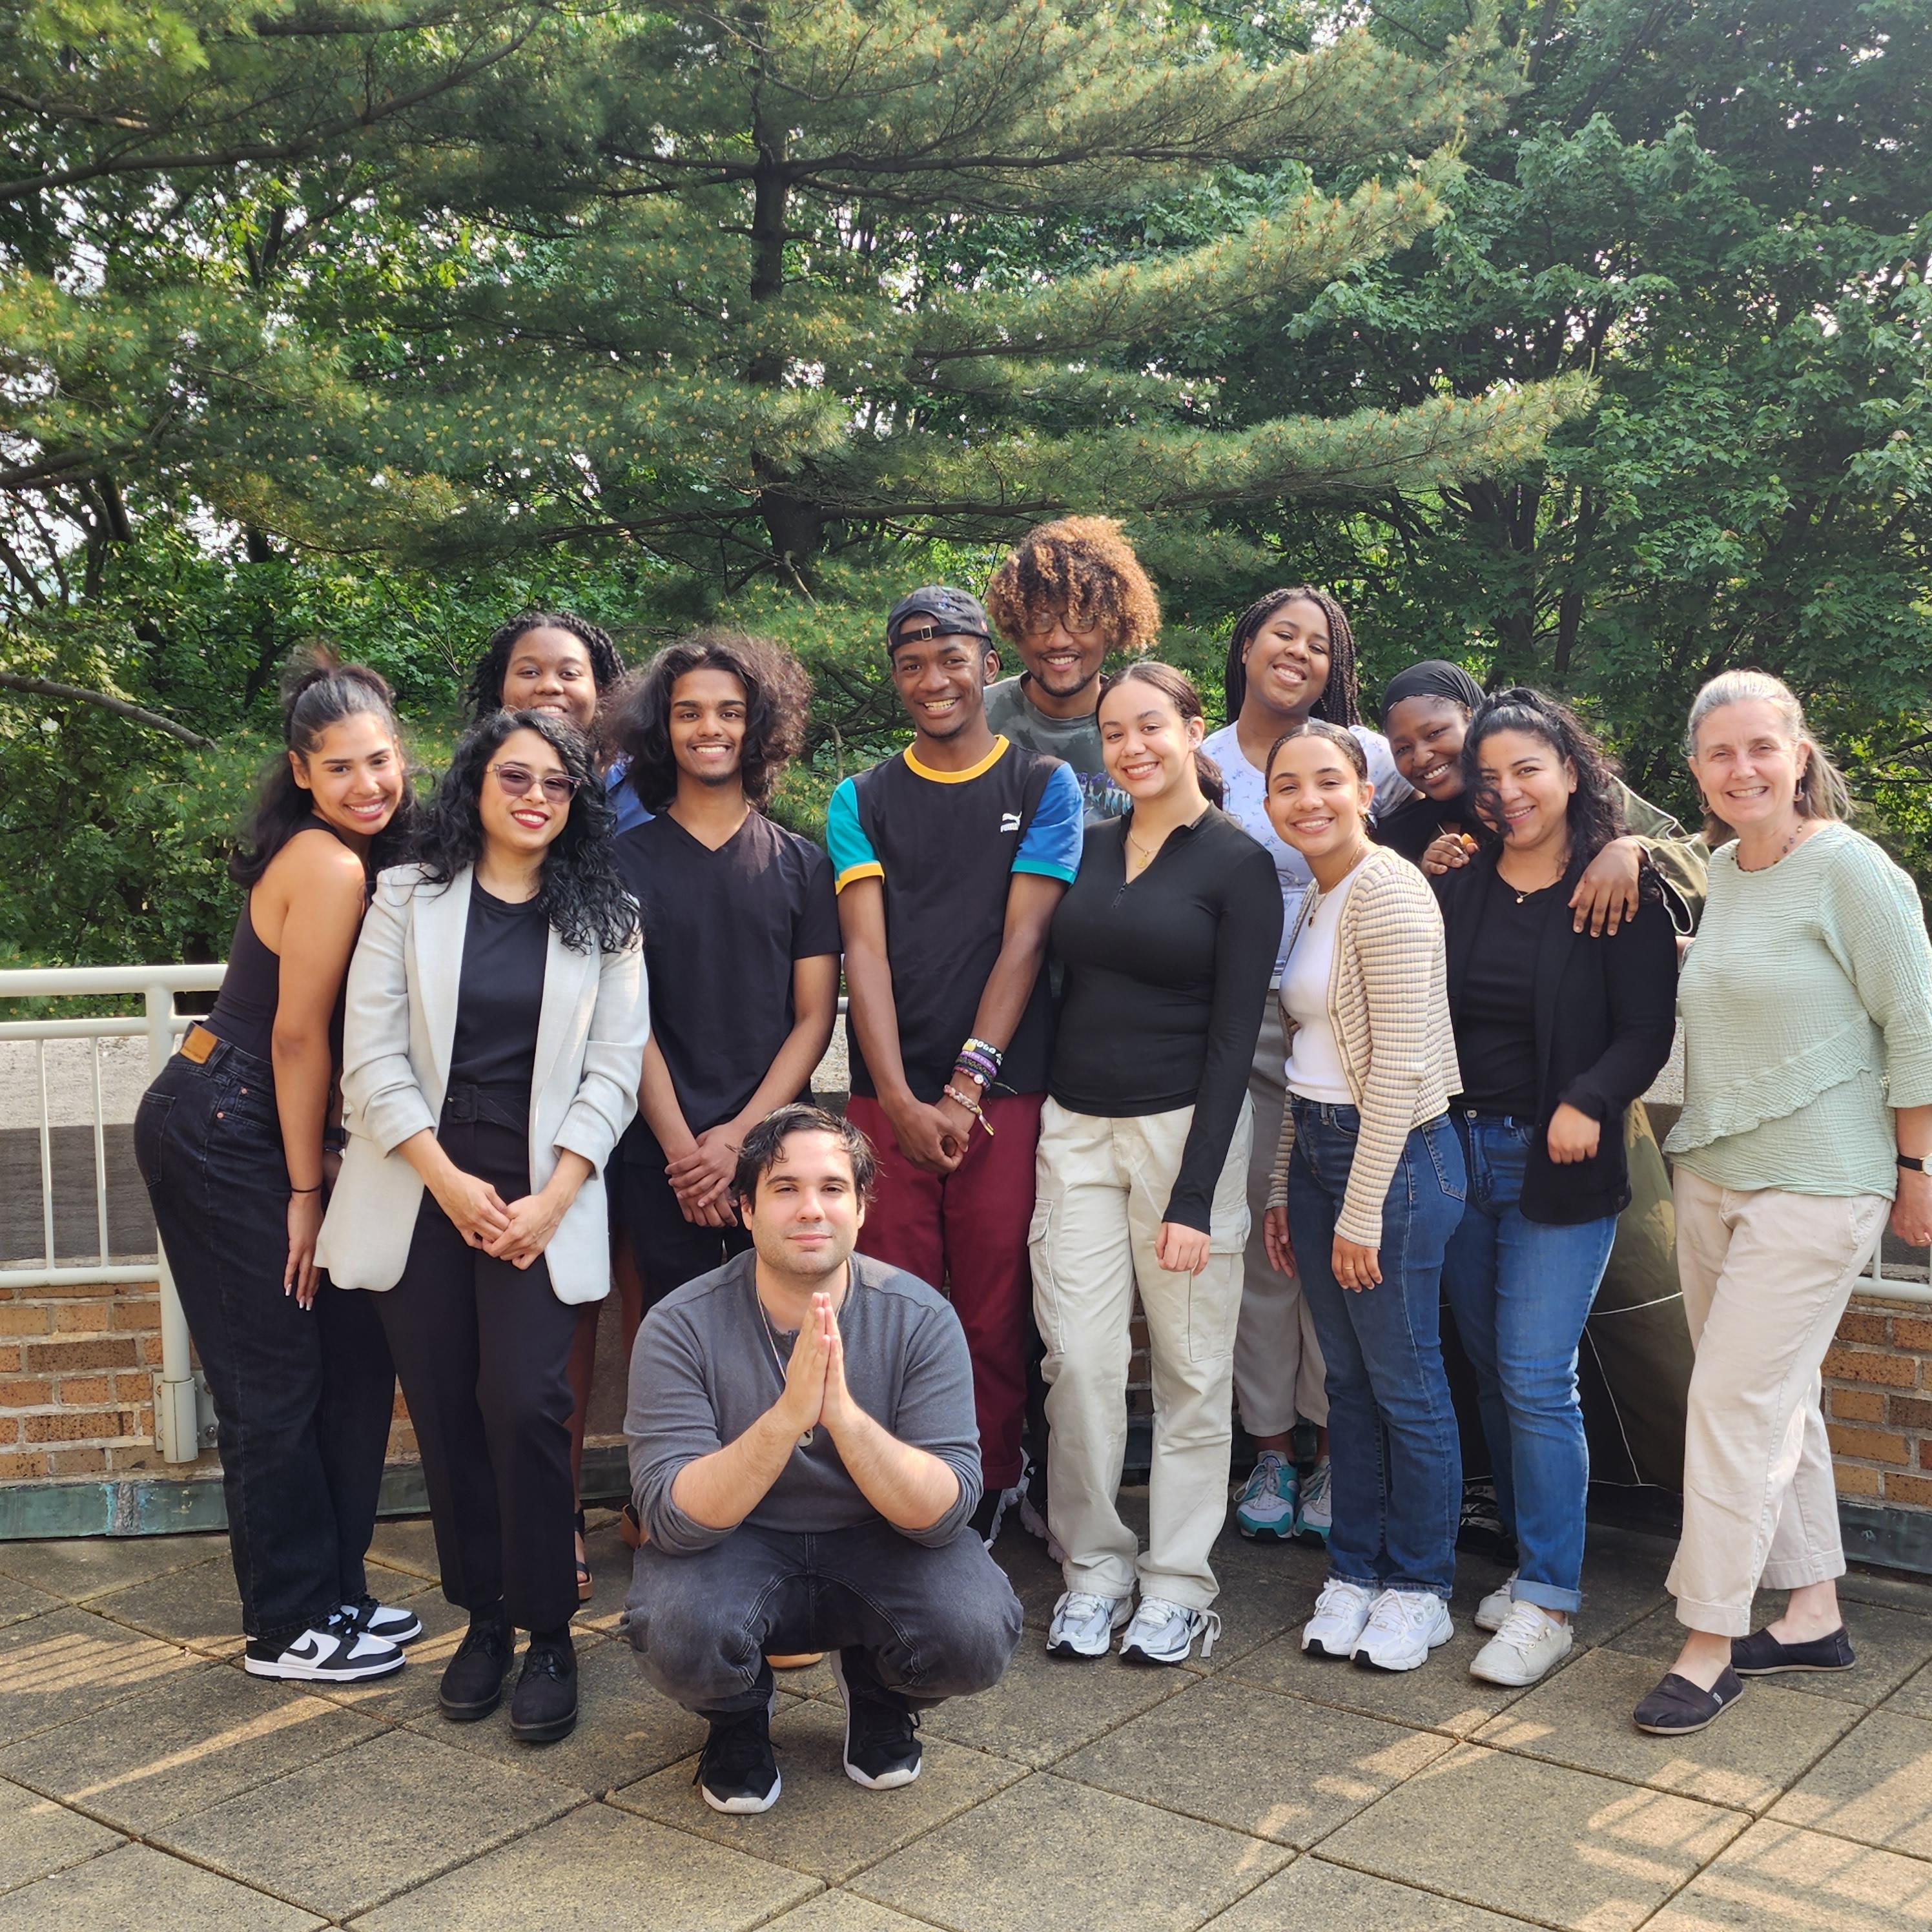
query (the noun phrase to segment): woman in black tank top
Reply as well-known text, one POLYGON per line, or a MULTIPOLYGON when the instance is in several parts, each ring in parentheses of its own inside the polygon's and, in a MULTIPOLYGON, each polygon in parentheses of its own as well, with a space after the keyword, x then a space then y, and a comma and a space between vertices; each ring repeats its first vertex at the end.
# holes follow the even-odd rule
POLYGON ((219 998, 142 1097, 135 1123, 136 1150, 164 1249, 214 1400, 232 1547, 251 1675, 320 1682, 355 1681, 401 1668, 400 1642, 421 1632, 413 1613, 385 1608, 368 1594, 363 1561, 373 1527, 393 1400, 394 1373, 380 1324, 364 1296, 333 1288, 317 1272, 314 1256, 331 1156, 344 985, 375 868, 406 850, 414 802, 388 685, 373 671, 322 662, 300 671, 284 694, 286 753, 266 774, 247 848, 231 861, 231 876, 248 888, 219 998))

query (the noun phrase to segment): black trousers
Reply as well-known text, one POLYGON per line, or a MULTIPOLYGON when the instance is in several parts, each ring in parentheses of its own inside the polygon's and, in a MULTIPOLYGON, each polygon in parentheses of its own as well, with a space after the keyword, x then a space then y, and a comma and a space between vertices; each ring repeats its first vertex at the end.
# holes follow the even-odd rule
MULTIPOLYGON (((558 1301, 542 1257, 524 1270, 469 1246, 426 1189, 401 1279, 377 1300, 422 1454, 446 1598, 466 1610, 486 1610, 501 1600, 515 1626, 538 1630, 566 1625, 577 1607, 569 1424, 573 1404, 566 1371, 578 1310, 558 1301)), ((490 1183, 506 1202, 530 1193, 526 1100, 497 1108, 502 1118, 476 1118, 476 1089, 453 1089, 437 1136, 455 1166, 490 1183)))
POLYGON ((654 1686, 689 1710, 710 1717, 758 1708, 770 1696, 772 1680, 764 1655, 836 1648, 864 1655, 884 1686, 920 1706, 990 1688, 1000 1679, 1021 1636, 1022 1609, 1006 1577, 969 1528, 938 1549, 915 1544, 880 1520, 832 1532, 781 1533, 746 1524, 702 1552, 672 1556, 646 1544, 637 1552, 624 1628, 654 1686))
POLYGON ((248 1635, 284 1642, 365 1592, 364 1559, 374 1529, 396 1382, 374 1295, 323 1286, 310 1311, 284 1292, 290 1186, 269 1063, 224 1042, 200 1064, 176 1054, 142 1097, 135 1120, 135 1154, 215 1409, 231 1552, 248 1635))
POLYGON ((630 1237, 633 1256, 645 1290, 643 1303, 645 1312, 679 1286, 716 1268, 753 1245, 741 1225, 718 1228, 698 1226, 685 1219, 664 1170, 665 1155, 655 1137, 640 1119, 633 1123, 608 1172, 617 1223, 630 1237))

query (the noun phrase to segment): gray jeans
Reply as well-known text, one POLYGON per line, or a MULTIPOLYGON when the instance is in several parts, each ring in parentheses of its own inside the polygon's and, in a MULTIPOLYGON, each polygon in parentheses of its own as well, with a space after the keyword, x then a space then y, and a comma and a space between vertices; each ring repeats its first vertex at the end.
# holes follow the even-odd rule
POLYGON ((1022 1610, 1005 1575, 970 1528, 938 1549, 916 1544, 882 1521, 836 1532, 784 1534, 746 1524, 706 1551, 670 1556, 648 1544, 638 1550, 622 1627, 655 1687, 688 1709, 709 1718, 757 1708, 769 1696, 771 1681, 764 1654, 837 1649, 864 1653, 882 1684, 919 1706, 988 1689, 1000 1680, 1019 1640, 1022 1610))

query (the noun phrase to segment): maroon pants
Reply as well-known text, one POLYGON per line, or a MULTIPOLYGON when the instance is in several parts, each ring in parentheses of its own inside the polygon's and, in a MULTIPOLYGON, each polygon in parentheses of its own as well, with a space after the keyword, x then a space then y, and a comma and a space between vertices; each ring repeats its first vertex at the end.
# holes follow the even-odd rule
POLYGON ((1028 1240, 1034 1199, 1035 1156, 1043 1094, 993 1096, 983 1104, 993 1134, 975 1130, 960 1167, 944 1177, 916 1167, 904 1157, 885 1112, 875 1099, 854 1094, 847 1114, 872 1141, 879 1160, 876 1195, 858 1240, 861 1253, 913 1274, 949 1295, 969 1343, 986 1490, 1010 1487, 1019 1480, 1025 1388, 1025 1352, 1031 1288, 1028 1240))

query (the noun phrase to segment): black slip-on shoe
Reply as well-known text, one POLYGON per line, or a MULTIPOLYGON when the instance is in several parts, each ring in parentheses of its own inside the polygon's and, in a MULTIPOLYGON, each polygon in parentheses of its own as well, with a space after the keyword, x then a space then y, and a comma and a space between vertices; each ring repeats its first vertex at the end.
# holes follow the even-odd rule
POLYGON ((443 1672, 439 1687, 438 1700, 442 1713, 453 1722, 476 1722, 493 1713, 501 1701, 502 1684, 511 1665, 513 1641, 511 1629, 500 1612, 472 1616, 467 1633, 443 1672))
POLYGON ((1633 1720, 1640 1731, 1660 1736, 1678 1736, 1701 1731, 1742 1696, 1744 1686, 1736 1672, 1727 1666, 1712 1689, 1707 1691, 1675 1672, 1668 1672, 1635 1708, 1633 1720))
POLYGON ((538 1744, 555 1742, 568 1735, 575 1725, 578 1714, 578 1670, 573 1643, 567 1634, 562 1636, 532 1637, 512 1701, 512 1734, 524 1743, 538 1744))
POLYGON ((1821 1638, 1789 1645, 1775 1638, 1767 1628, 1732 1641, 1731 1668, 1740 1677, 1765 1676, 1786 1672, 1819 1672, 1841 1671, 1853 1667, 1856 1660, 1846 1630, 1843 1626, 1821 1638))

